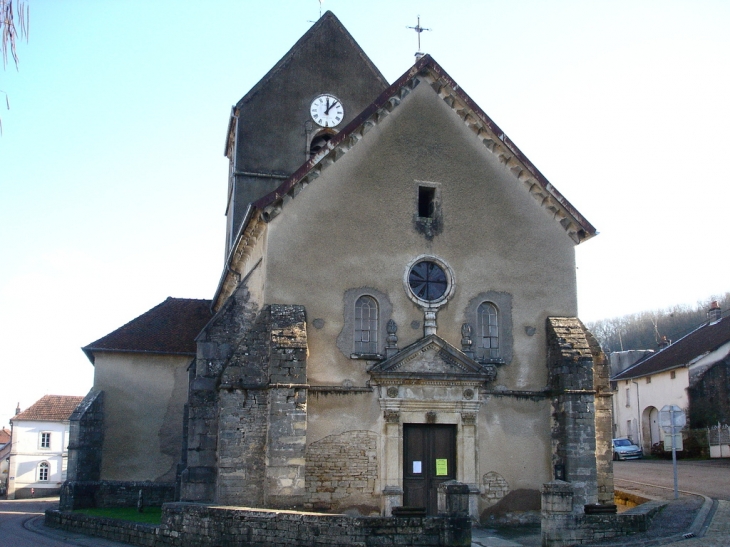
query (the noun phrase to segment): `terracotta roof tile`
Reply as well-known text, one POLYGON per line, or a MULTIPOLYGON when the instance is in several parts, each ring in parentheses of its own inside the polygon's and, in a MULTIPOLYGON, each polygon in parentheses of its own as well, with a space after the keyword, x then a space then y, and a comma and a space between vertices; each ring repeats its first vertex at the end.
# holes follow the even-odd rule
POLYGON ((689 334, 658 352, 653 354, 612 378, 612 380, 619 380, 646 376, 667 370, 687 365, 696 358, 714 350, 723 344, 730 341, 730 315, 714 323, 706 323, 689 334))
POLYGON ((10 440, 11 436, 9 430, 3 427, 0 431, 0 446, 7 444, 10 440))
POLYGON ((64 421, 68 420, 70 416, 78 405, 84 398, 83 396, 71 396, 45 395, 39 400, 27 409, 11 418, 11 422, 22 421, 64 421))
POLYGON ((104 351, 194 355, 196 351, 195 338, 212 317, 210 300, 186 299, 168 297, 165 301, 116 330, 83 348, 90 361, 94 362, 93 352, 104 351))

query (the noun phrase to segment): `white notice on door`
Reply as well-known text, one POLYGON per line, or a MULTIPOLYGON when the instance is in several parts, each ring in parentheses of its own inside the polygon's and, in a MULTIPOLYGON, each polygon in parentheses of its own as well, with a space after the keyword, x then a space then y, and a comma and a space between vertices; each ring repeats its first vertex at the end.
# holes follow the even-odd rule
POLYGON ((414 474, 418 474, 422 473, 422 462, 420 461, 413 461, 413 472, 414 474))

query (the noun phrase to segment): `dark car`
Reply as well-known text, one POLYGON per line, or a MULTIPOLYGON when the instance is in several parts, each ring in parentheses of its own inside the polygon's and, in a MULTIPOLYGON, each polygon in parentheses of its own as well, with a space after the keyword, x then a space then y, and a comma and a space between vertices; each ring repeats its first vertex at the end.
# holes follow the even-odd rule
POLYGON ((627 438, 612 439, 613 451, 613 461, 632 459, 639 459, 643 457, 642 450, 629 439, 627 438))

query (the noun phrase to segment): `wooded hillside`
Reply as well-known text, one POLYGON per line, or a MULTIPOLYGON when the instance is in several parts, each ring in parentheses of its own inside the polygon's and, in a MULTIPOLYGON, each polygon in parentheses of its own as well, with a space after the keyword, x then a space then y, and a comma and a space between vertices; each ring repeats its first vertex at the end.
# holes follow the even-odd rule
POLYGON ((606 353, 628 350, 657 349, 659 343, 664 335, 670 340, 675 342, 696 328, 707 320, 707 312, 712 301, 717 301, 725 317, 730 309, 730 291, 723 295, 710 297, 705 301, 698 302, 696 306, 684 306, 680 305, 661 310, 649 311, 587 323, 586 325, 598 340, 606 353))

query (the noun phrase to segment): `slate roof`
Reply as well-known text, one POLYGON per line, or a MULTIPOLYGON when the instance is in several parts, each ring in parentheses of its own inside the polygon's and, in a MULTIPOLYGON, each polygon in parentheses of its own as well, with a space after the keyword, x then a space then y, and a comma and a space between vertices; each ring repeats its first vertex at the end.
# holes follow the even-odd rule
POLYGON ((684 337, 625 370, 613 377, 611 381, 642 377, 689 365, 695 359, 715 350, 724 343, 730 342, 730 315, 714 323, 706 323, 684 337))
POLYGON ((75 396, 45 395, 39 400, 27 409, 11 418, 11 422, 22 421, 52 421, 56 422, 68 420, 75 409, 84 398, 83 396, 75 396))
POLYGON ((166 300, 113 332, 82 348, 82 349, 93 364, 95 352, 121 352, 190 355, 194 355, 196 351, 195 338, 212 317, 211 300, 197 299, 168 298, 166 300))

